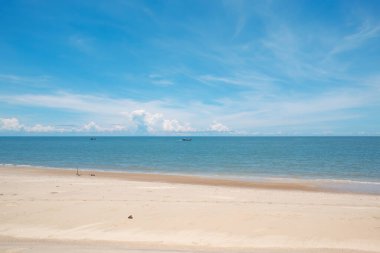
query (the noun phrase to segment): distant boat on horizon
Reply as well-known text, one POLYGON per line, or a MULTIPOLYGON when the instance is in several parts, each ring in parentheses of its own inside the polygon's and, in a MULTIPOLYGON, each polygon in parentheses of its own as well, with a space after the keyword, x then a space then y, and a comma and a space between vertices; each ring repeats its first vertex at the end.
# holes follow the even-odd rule
POLYGON ((96 140, 96 137, 91 137, 90 140, 96 140))
POLYGON ((182 138, 182 141, 192 141, 192 139, 190 138, 182 138))

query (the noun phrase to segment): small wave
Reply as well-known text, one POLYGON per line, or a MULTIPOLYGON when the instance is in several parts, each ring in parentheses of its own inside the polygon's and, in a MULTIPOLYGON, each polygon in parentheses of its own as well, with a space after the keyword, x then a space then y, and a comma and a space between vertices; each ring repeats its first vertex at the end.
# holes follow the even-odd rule
POLYGON ((44 168, 49 168, 49 167, 37 165, 24 164, 20 164, 4 163, 0 163, 0 166, 7 167, 26 167, 31 168, 29 167, 44 168))
POLYGON ((380 182, 376 181, 361 181, 357 180, 343 179, 313 179, 313 181, 316 181, 324 183, 333 183, 350 184, 367 184, 376 185, 380 185, 380 182))

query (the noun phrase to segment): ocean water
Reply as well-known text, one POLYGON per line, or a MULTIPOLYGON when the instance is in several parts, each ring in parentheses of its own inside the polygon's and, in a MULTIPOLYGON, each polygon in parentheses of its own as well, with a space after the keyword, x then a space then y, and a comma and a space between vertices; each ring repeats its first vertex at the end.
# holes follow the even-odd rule
POLYGON ((234 177, 247 179, 264 178, 328 179, 333 180, 348 180, 380 183, 380 137, 193 137, 191 141, 182 141, 181 137, 97 137, 95 141, 87 137, 0 137, 0 164, 24 165, 54 167, 104 170, 153 173, 183 174, 213 176, 234 177))

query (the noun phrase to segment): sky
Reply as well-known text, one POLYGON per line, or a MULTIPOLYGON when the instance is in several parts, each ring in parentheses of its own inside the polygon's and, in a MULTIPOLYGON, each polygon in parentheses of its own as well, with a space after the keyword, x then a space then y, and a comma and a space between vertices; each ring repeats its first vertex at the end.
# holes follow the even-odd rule
POLYGON ((0 0, 0 135, 184 135, 282 136, 297 135, 380 135, 380 1, 332 1, 279 0, 275 1, 204 0, 100 1, 0 0))

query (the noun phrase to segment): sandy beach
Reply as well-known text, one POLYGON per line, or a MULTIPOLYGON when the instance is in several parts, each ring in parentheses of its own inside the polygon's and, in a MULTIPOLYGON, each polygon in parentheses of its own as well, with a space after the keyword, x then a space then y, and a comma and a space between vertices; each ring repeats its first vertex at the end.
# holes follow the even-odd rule
POLYGON ((155 252, 159 250, 163 252, 380 252, 380 195, 372 195, 328 192, 313 185, 302 183, 253 183, 222 179, 216 180, 205 178, 177 176, 96 172, 81 171, 81 176, 76 176, 75 171, 32 168, 0 167, 0 252, 155 252))

